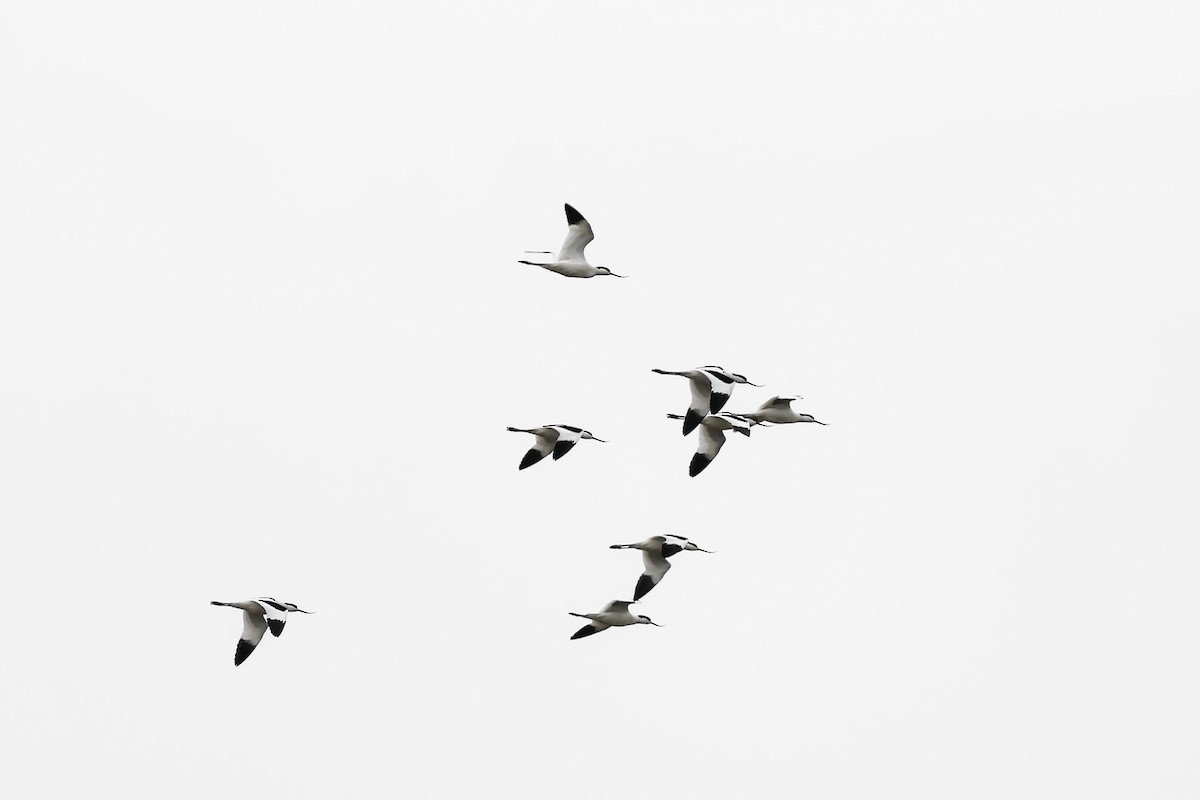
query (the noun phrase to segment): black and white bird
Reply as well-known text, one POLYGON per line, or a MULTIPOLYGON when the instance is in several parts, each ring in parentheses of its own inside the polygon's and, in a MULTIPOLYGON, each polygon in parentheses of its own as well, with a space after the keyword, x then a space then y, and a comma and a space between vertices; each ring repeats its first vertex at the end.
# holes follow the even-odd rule
POLYGON ((683 420, 683 435, 689 434, 707 414, 717 414, 729 399, 734 384, 740 383, 758 387, 743 375, 731 372, 721 367, 711 365, 690 370, 674 371, 651 369, 658 374, 688 377, 691 396, 691 401, 683 420))
MULTIPOLYGON (((729 414, 719 414, 704 417, 701 421, 698 447, 689 465, 689 475, 694 477, 704 470, 715 458, 726 441, 725 430, 731 430, 750 437, 750 423, 729 414)), ((667 414, 668 418, 681 419, 681 415, 667 414)))
POLYGON ((762 404, 757 411, 736 414, 735 416, 748 420, 753 425, 765 423, 779 424, 802 423, 806 422, 826 425, 809 414, 796 412, 791 407, 791 402, 802 399, 798 396, 777 396, 771 398, 762 404))
POLYGON ((644 570, 635 587, 634 600, 639 600, 661 582, 666 573, 672 567, 667 558, 684 550, 690 550, 711 553, 691 542, 685 537, 670 535, 654 535, 643 541, 631 544, 612 544, 609 549, 636 549, 642 551, 644 570))
POLYGON ((589 619, 590 623, 579 629, 570 639, 576 639, 586 637, 612 627, 639 624, 649 624, 662 627, 657 623, 652 622, 648 616, 636 615, 629 612, 629 606, 637 601, 614 600, 609 603, 602 612, 583 614, 572 612, 567 612, 573 616, 589 619))
POLYGON ((236 649, 234 663, 236 667, 244 662, 256 648, 268 629, 277 637, 281 635, 286 621, 286 614, 290 611, 308 614, 313 612, 305 611, 290 603, 283 603, 268 597, 252 600, 233 602, 210 601, 212 605, 233 607, 243 610, 243 630, 236 649))
POLYGON ((601 442, 606 442, 590 432, 577 427, 565 425, 551 425, 531 429, 507 428, 509 432, 520 432, 532 434, 536 437, 535 445, 524 456, 518 468, 522 470, 538 462, 552 453, 554 460, 558 460, 571 450, 580 439, 588 439, 601 442))
MULTIPOLYGON (((564 204, 568 225, 567 235, 555 261, 546 263, 522 260, 517 263, 538 266, 568 277, 579 278, 590 278, 596 276, 626 277, 614 273, 606 267, 589 265, 584 254, 584 249, 595 237, 589 222, 575 209, 570 204, 564 204)), ((526 251, 532 253, 550 253, 550 251, 526 251)))

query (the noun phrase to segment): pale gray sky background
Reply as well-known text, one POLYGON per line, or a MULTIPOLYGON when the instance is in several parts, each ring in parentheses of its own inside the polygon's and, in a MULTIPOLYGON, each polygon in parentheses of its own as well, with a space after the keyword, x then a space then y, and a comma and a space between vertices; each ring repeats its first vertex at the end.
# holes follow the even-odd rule
POLYGON ((0 795, 13 798, 616 798, 1195 798, 1200 792, 1197 406, 1198 24, 1194 3, 584 3, 2 2, 0 29, 0 520, 5 644, 0 655, 0 795), (830 426, 787 426, 736 438, 696 480, 685 473, 695 444, 663 416, 686 406, 685 382, 649 372, 718 362, 767 385, 734 392, 733 411, 788 392, 830 426), (685 553, 640 609, 661 622, 569 642, 579 612, 631 594, 641 560, 606 547, 664 531, 693 537, 716 555, 685 553), (598 231, 588 256, 631 278, 574 281, 515 263, 525 249, 557 249, 564 232, 563 201, 578 206, 598 231), (234 669, 239 614, 207 604, 266 593, 315 609, 234 669), (529 440, 503 428, 560 422, 585 426, 612 444, 581 443, 565 460, 516 471, 529 440))

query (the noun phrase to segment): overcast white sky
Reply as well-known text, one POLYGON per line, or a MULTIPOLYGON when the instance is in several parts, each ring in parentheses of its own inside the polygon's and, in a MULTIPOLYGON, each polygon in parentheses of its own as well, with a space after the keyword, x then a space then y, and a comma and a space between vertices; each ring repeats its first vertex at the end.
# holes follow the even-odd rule
POLYGON ((2 0, 0 10, 0 522, 5 645, 0 650, 0 795, 13 798, 652 798, 1195 798, 1200 792, 1197 349, 1197 220, 1200 216, 1197 13, 1194 3, 581 3, 61 2, 2 0), (701 477, 686 476, 694 445, 664 415, 686 407, 685 382, 649 372, 720 363, 767 386, 736 389, 732 411, 790 392, 829 427, 790 425, 735 438, 701 477), (639 609, 660 623, 568 641, 579 621, 566 615, 631 595, 641 559, 606 546, 667 532, 690 536, 717 554, 686 553, 639 609), (572 280, 514 263, 526 249, 557 249, 564 232, 563 201, 579 207, 598 232, 588 256, 631 278, 572 280), (207 604, 266 593, 315 609, 234 669, 239 614, 207 604), (612 443, 583 442, 563 461, 515 469, 530 440, 503 429, 559 422, 584 426, 612 443))

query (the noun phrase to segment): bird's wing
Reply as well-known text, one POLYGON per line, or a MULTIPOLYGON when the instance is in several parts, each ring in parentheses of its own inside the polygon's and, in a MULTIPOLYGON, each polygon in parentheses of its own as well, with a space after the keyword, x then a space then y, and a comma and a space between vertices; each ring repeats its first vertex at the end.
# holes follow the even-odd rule
POLYGON ((679 541, 670 541, 664 540, 661 546, 661 553, 663 558, 667 558, 685 549, 686 549, 687 540, 682 537, 669 537, 673 539, 679 539, 682 543, 679 541))
MULTIPOLYGON (((640 577, 635 588, 634 599, 639 600, 659 583, 671 567, 671 565, 661 552, 651 550, 649 551, 642 551, 644 567, 644 572, 640 577)), ((669 546, 664 544, 663 549, 669 546)))
POLYGON ((698 425, 709 412, 711 392, 713 387, 712 381, 702 372, 695 377, 689 377, 689 385, 691 400, 683 424, 683 435, 687 435, 698 425))
POLYGON ((665 539, 676 541, 669 541, 664 545, 663 552, 665 557, 669 557, 675 553, 684 550, 697 550, 701 549, 686 537, 668 534, 665 539), (668 553, 668 547, 672 549, 668 553))
POLYGON ((749 437, 752 425, 751 421, 739 415, 728 412, 724 412, 716 416, 725 422, 723 429, 728 429, 743 435, 749 437))
POLYGON ((777 396, 769 399, 760 406, 758 410, 764 410, 772 408, 785 409, 790 408, 790 403, 797 398, 793 396, 777 396))
POLYGON ((534 428, 535 444, 524 456, 520 465, 519 469, 524 469, 538 462, 551 453, 559 437, 559 431, 553 428, 534 428))
POLYGON ((704 368, 703 372, 711 377, 711 395, 709 403, 710 413, 716 413, 720 411, 728 400, 731 394, 734 380, 723 372, 712 368, 704 368))
POLYGON ((701 425, 698 448, 689 465, 689 474, 694 477, 704 470, 715 458, 725 441, 724 432, 709 425, 701 425))
POLYGON ((568 222, 568 232, 556 260, 561 261, 577 261, 586 263, 584 252, 585 246, 594 239, 594 234, 588 221, 568 203, 564 205, 568 222))
POLYGON ((582 627, 570 637, 572 640, 582 638, 599 632, 606 629, 611 626, 606 624, 597 622, 593 622, 582 627))
POLYGON ((239 665, 247 659, 257 646, 261 640, 268 627, 263 613, 243 610, 243 631, 235 652, 235 666, 239 665))
POLYGON ((552 428, 559 434, 553 448, 553 459, 556 460, 564 456, 580 439, 582 433, 581 429, 572 426, 556 425, 552 428))
POLYGON ((628 609, 631 604, 631 601, 615 600, 607 604, 602 613, 623 611, 628 609))
POLYGON ((262 606, 267 625, 272 635, 278 637, 283 631, 286 622, 287 608, 272 598, 258 598, 255 602, 262 606))

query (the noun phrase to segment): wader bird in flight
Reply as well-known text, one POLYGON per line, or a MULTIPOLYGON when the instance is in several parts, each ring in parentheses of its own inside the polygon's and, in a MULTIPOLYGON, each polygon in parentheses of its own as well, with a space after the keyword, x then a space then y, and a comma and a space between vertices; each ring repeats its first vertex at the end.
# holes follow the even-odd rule
POLYGON ((578 630, 570 639, 576 639, 585 637, 615 626, 625 626, 637 624, 649 624, 662 627, 646 616, 634 615, 629 610, 629 606, 637 601, 630 601, 614 600, 609 603, 602 612, 585 614, 568 612, 574 616, 588 619, 592 621, 578 630))
POLYGON ((684 550, 711 552, 697 546, 685 537, 670 535, 656 535, 638 543, 628 544, 613 544, 609 549, 637 549, 642 551, 644 570, 637 583, 633 600, 639 600, 659 583, 671 567, 667 559, 671 556, 684 550))
POLYGON ((754 425, 765 423, 782 424, 807 422, 825 425, 809 414, 796 412, 791 407, 791 401, 803 399, 797 396, 779 396, 771 398, 761 405, 757 411, 736 414, 735 416, 748 420, 754 425))
MULTIPOLYGON (((715 458, 726 441, 724 430, 733 430, 746 436, 750 437, 750 424, 731 415, 723 414, 721 415, 710 415, 703 418, 700 424, 700 432, 698 448, 689 465, 689 475, 694 477, 704 470, 715 458)), ((667 414, 669 419, 683 419, 679 415, 667 414)))
POLYGON ((553 453, 553 459, 557 460, 562 457, 581 439, 588 439, 600 442, 606 441, 596 437, 590 432, 577 427, 562 425, 550 425, 531 429, 507 428, 509 432, 522 432, 531 434, 536 437, 535 445, 524 456, 518 468, 522 470, 540 461, 546 456, 553 453))
POLYGON ((234 607, 243 610, 243 630, 235 652, 234 665, 238 666, 246 660, 258 645, 264 634, 269 628, 274 636, 280 636, 285 625, 287 612, 312 613, 303 610, 290 603, 281 603, 273 598, 265 597, 260 599, 235 602, 210 601, 213 605, 234 607))
MULTIPOLYGON (((578 211, 568 204, 564 204, 568 225, 568 232, 555 261, 546 263, 519 260, 518 263, 538 266, 568 277, 579 278, 587 278, 606 275, 621 278, 628 276, 617 275, 606 267, 600 266, 593 266, 587 262, 584 252, 585 247, 594 239, 594 234, 589 223, 578 211)), ((525 251, 531 253, 549 254, 551 251, 525 251)))

